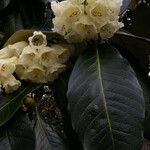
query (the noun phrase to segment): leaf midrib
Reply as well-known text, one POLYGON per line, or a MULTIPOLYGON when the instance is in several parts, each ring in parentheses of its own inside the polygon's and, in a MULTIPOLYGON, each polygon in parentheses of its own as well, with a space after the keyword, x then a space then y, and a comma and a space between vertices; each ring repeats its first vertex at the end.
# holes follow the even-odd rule
MULTIPOLYGON (((22 94, 25 90, 29 88, 30 87, 27 87, 25 88, 21 91, 20 91, 18 95, 17 95, 12 99, 6 103, 3 107, 0 108, 0 112, 4 110, 2 109, 8 106, 7 105, 14 101, 14 100, 22 94)), ((38 87, 30 91, 32 92, 34 90, 38 89, 40 85, 38 87)))
POLYGON ((104 89, 102 77, 101 63, 99 55, 99 52, 97 48, 96 50, 96 57, 97 63, 98 73, 99 87, 99 91, 102 97, 102 101, 103 101, 104 108, 106 115, 107 120, 108 122, 109 130, 112 141, 113 146, 113 150, 115 150, 115 146, 113 134, 112 129, 111 122, 108 111, 106 99, 104 89))
MULTIPOLYGON (((10 104, 17 98, 25 91, 30 88, 28 87, 25 88, 21 91, 20 91, 18 95, 17 95, 12 99, 6 103, 3 107, 0 108, 0 112, 2 113, 3 112, 5 107, 6 107, 10 104)), ((31 92, 39 88, 41 85, 40 85, 36 87, 29 92, 31 92)), ((0 126, 1 126, 6 122, 10 119, 8 119, 3 122, 0 122, 0 126)), ((15 112, 10 115, 11 116, 17 111, 13 111, 15 112)), ((19 108, 19 107, 20 106, 16 107, 19 108)), ((10 118, 9 116, 8 118, 10 118)), ((24 96, 23 95, 23 97, 24 97, 24 96)))

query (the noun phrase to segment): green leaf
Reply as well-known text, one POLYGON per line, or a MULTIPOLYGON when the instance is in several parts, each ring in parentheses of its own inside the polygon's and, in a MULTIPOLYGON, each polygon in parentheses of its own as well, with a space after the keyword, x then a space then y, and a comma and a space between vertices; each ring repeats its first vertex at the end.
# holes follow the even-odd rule
POLYGON ((57 135, 58 134, 54 132, 51 127, 42 120, 38 111, 38 109, 36 112, 37 116, 37 120, 35 129, 36 137, 36 150, 67 150, 66 145, 65 147, 64 141, 57 135))
POLYGON ((75 66, 69 81, 68 91, 69 111, 71 115, 72 123, 73 126, 83 144, 84 148, 87 150, 111 150, 109 149, 117 150, 121 148, 121 150, 138 150, 142 147, 143 138, 142 123, 144 119, 145 106, 144 102, 143 93, 138 81, 134 72, 126 60, 120 56, 116 49, 112 47, 107 43, 103 43, 96 51, 92 47, 81 56, 79 58, 75 66))
POLYGON ((22 101, 25 96, 29 93, 39 88, 42 85, 37 84, 27 83, 23 83, 21 87, 16 91, 11 94, 6 94, 2 92, 0 94, 0 126, 1 126, 7 122, 15 113, 22 104, 22 101))
POLYGON ((33 128, 29 120, 27 115, 19 111, 6 125, 0 128, 0 150, 34 150, 35 144, 35 137, 33 128))
POLYGON ((121 47, 127 51, 125 52, 130 52, 138 61, 142 67, 145 71, 147 73, 148 73, 149 65, 149 60, 148 56, 150 55, 150 39, 149 39, 142 37, 134 35, 123 30, 116 33, 116 34, 111 40, 114 44, 120 47, 121 47))

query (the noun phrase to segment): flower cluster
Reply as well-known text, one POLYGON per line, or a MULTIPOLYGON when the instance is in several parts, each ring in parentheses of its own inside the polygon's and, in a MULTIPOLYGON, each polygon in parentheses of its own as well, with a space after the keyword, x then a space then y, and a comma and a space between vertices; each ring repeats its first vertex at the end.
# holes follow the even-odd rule
POLYGON ((120 9, 122 4, 122 0, 64 0, 66 1, 58 2, 53 2, 51 3, 52 9, 55 15, 55 18, 53 19, 54 27, 54 31, 64 36, 67 41, 71 43, 80 42, 84 40, 95 39, 97 39, 99 35, 102 39, 106 39, 112 37, 115 32, 120 28, 123 27, 123 23, 122 23, 118 21, 120 9))
POLYGON ((50 81, 50 82, 57 78, 60 73, 65 70, 66 66, 64 63, 67 61, 72 53, 72 47, 68 45, 64 44, 52 44, 51 46, 47 46, 47 42, 46 37, 42 32, 39 32, 35 31, 32 37, 29 37, 29 43, 28 43, 24 41, 19 42, 12 45, 9 45, 1 50, 0 53, 0 82, 1 86, 5 89, 6 93, 10 93, 14 91, 20 87, 21 86, 21 82, 14 77, 13 74, 14 72, 20 80, 27 80, 36 83, 45 83, 50 81))

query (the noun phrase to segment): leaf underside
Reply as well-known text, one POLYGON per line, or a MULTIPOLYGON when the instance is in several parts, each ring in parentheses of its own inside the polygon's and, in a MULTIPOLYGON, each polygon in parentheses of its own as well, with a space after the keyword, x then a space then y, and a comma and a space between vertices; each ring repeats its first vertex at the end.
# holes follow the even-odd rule
POLYGON ((100 47, 95 53, 93 48, 89 48, 89 52, 87 52, 81 56, 79 58, 75 66, 69 81, 68 92, 69 109, 71 116, 73 126, 83 144, 84 148, 87 150, 112 150, 110 149, 117 150, 121 149, 122 150, 139 150, 141 147, 143 139, 142 124, 144 117, 144 100, 142 91, 134 72, 126 60, 122 58, 118 52, 112 47, 104 42, 100 47))
POLYGON ((56 132, 53 131, 51 127, 42 120, 38 111, 37 109, 37 120, 35 128, 36 140, 36 150, 67 150, 65 146, 64 141, 58 136, 56 132))
POLYGON ((34 134, 33 129, 27 116, 28 115, 22 114, 19 113, 21 112, 17 112, 17 114, 4 126, 0 128, 0 150, 34 150, 35 144, 35 138, 34 134))

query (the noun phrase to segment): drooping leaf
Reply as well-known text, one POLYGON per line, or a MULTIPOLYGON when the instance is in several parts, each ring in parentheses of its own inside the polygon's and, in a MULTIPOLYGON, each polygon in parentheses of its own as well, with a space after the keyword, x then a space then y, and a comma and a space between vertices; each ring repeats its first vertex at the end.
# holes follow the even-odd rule
POLYGON ((38 111, 37 109, 36 113, 37 117, 36 128, 35 126, 36 140, 36 150, 67 150, 66 145, 65 147, 64 141, 56 134, 57 133, 53 131, 51 127, 42 120, 38 111))
POLYGON ((111 40, 113 43, 119 46, 124 48, 125 50, 129 52, 138 60, 140 64, 147 74, 148 74, 149 64, 149 57, 148 57, 150 54, 150 39, 149 39, 142 37, 137 36, 132 34, 125 31, 121 31, 117 33, 116 34, 111 40))
POLYGON ((28 83, 24 83, 19 89, 11 94, 6 94, 2 92, 0 94, 0 126, 1 126, 7 122, 15 113, 22 104, 22 101, 25 96, 29 93, 39 88, 42 85, 28 83))
POLYGON ((106 150, 111 149, 116 150, 120 149, 125 150, 131 149, 138 150, 141 148, 143 139, 142 123, 144 119, 145 104, 141 87, 138 82, 138 81, 134 72, 126 60, 122 58, 118 52, 112 47, 104 42, 95 53, 95 49, 90 47, 78 60, 71 75, 68 88, 69 112, 70 112, 73 126, 81 140, 85 149, 88 150, 106 150))
POLYGON ((21 113, 20 111, 16 113, 16 114, 7 124, 0 128, 0 150, 34 150, 35 146, 35 137, 33 128, 26 114, 21 113))
MULTIPOLYGON (((127 59, 135 72, 137 76, 137 78, 142 88, 145 101, 145 112, 144 129, 144 137, 150 140, 150 127, 149 129, 150 125, 150 81, 147 73, 143 71, 143 69, 140 65, 140 64, 136 58, 128 51, 125 49, 122 48, 124 47, 118 47, 117 45, 117 47, 125 58, 127 58, 127 59)), ((137 37, 138 39, 141 37, 137 37)), ((146 39, 142 39, 140 40, 144 40, 146 39)))

